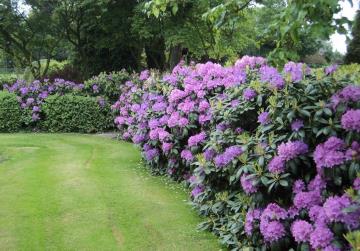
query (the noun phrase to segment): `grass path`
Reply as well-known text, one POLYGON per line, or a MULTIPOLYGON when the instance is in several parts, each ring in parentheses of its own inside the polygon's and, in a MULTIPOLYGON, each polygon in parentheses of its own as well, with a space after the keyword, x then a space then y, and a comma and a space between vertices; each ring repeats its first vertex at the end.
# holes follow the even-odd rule
POLYGON ((177 185, 160 178, 150 176, 139 164, 140 154, 131 144, 118 142, 96 136, 69 135, 53 134, 2 134, 0 138, 0 250, 147 250, 221 250, 212 234, 195 231, 199 219, 186 203, 186 193, 177 185))

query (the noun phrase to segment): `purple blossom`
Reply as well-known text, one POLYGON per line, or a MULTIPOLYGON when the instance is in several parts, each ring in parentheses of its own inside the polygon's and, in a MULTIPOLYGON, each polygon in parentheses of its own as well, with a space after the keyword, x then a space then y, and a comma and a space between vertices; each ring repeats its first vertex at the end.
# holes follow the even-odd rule
POLYGON ((193 156, 190 150, 185 149, 183 150, 182 150, 181 154, 181 158, 187 161, 192 161, 194 157, 193 156))
POLYGON ((296 194, 293 201, 294 201, 294 205, 299 209, 304 209, 302 208, 309 209, 316 205, 320 205, 322 201, 322 199, 321 195, 319 191, 311 191, 307 192, 300 192, 296 194))
POLYGON ((257 92, 251 88, 248 88, 244 90, 243 95, 244 99, 248 101, 249 101, 256 97, 257 96, 257 92))
POLYGON ((220 167, 224 167, 228 165, 232 160, 243 153, 242 148, 239 146, 229 146, 224 152, 224 153, 219 155, 215 157, 215 165, 220 168, 220 167))
POLYGON ((199 104, 199 110, 200 112, 204 112, 208 110, 210 108, 210 104, 205 100, 202 100, 199 104))
POLYGON ((317 249, 321 249, 326 247, 329 246, 332 241, 334 237, 332 232, 327 227, 323 226, 316 226, 315 230, 314 230, 310 236, 310 243, 312 248, 317 249))
POLYGON ((139 144, 143 142, 143 140, 144 142, 146 138, 145 135, 141 134, 137 134, 133 136, 132 140, 135 144, 139 144))
POLYGON ((296 220, 291 226, 291 232, 296 242, 300 243, 303 242, 307 242, 310 240, 310 236, 313 231, 313 228, 311 224, 306 221, 302 220, 296 220))
POLYGON ((328 224, 329 220, 326 215, 325 212, 324 208, 318 205, 314 205, 316 206, 312 206, 309 210, 309 216, 311 220, 311 221, 315 223, 315 225, 320 226, 325 226, 328 224))
POLYGON ((307 66, 304 64, 300 63, 296 63, 289 61, 284 67, 284 72, 290 75, 292 83, 293 82, 298 82, 302 80, 303 79, 304 71, 304 70, 307 66))
POLYGON ((184 127, 188 125, 189 123, 188 119, 186 118, 180 118, 178 122, 179 127, 184 127))
POLYGON ((257 192, 257 188, 254 184, 254 179, 252 178, 248 175, 244 174, 243 176, 242 174, 240 181, 241 181, 241 185, 246 194, 251 194, 257 192))
POLYGON ((195 198, 199 196, 199 194, 203 193, 204 191, 204 187, 200 185, 199 185, 195 186, 195 188, 191 191, 191 195, 195 198))
POLYGON ((279 174, 284 172, 285 168, 285 163, 284 159, 278 156, 276 156, 269 162, 268 166, 268 170, 272 173, 277 173, 279 174))
POLYGON ((269 83, 271 87, 272 87, 276 89, 282 89, 284 86, 284 80, 283 78, 277 70, 276 68, 267 66, 264 66, 260 68, 260 81, 263 83, 269 83))
POLYGON ((335 137, 330 137, 326 142, 317 146, 314 152, 314 160, 318 169, 318 170, 324 167, 329 168, 342 164, 345 162, 346 158, 344 150, 345 143, 340 139, 335 137))
POLYGON ((324 70, 326 75, 329 75, 333 73, 338 69, 338 65, 336 64, 332 65, 331 65, 325 68, 324 70))
POLYGON ((341 120, 341 122, 342 128, 348 131, 355 131, 359 133, 360 133, 360 109, 354 110, 356 109, 351 109, 346 112, 346 113, 342 115, 341 120))
POLYGON ((350 85, 347 86, 335 94, 331 97, 331 102, 333 107, 336 108, 339 103, 357 102, 360 101, 360 86, 350 85))
POLYGON ((151 148, 153 149, 147 149, 149 150, 145 151, 145 158, 149 161, 153 160, 153 159, 159 155, 159 151, 155 148, 151 148))
POLYGON ((358 177, 354 180, 353 185, 353 187, 354 189, 359 191, 360 189, 360 177, 358 177))
POLYGON ((245 231, 248 236, 251 236, 253 231, 255 221, 260 220, 261 212, 259 209, 251 209, 247 212, 245 222, 245 231))
POLYGON ((294 182, 293 189, 293 193, 296 194, 297 194, 304 191, 305 189, 305 185, 303 181, 301 180, 297 180, 294 182))
POLYGON ((311 191, 317 191, 321 192, 322 190, 326 188, 326 181, 318 174, 313 178, 315 179, 311 180, 308 186, 308 190, 311 191))
POLYGON ((147 80, 150 76, 150 74, 149 70, 145 70, 141 72, 139 78, 141 81, 147 80))
POLYGON ((346 196, 338 197, 339 196, 335 196, 333 197, 329 197, 325 202, 323 206, 324 210, 325 213, 328 219, 333 222, 338 222, 342 221, 345 215, 343 211, 343 210, 351 205, 351 203, 350 199, 346 196))
POLYGON ((280 144, 277 149, 278 151, 278 155, 283 159, 286 161, 288 161, 295 158, 300 155, 304 154, 308 151, 308 147, 304 142, 300 141, 296 141, 290 142, 292 141, 289 142, 280 144))
POLYGON ((172 148, 173 147, 172 143, 168 143, 164 142, 162 145, 162 150, 164 153, 168 153, 172 148))
POLYGON ((260 231, 264 238, 266 242, 267 242, 271 243, 279 240, 286 235, 286 233, 285 228, 281 222, 277 221, 271 221, 269 222, 265 221, 261 221, 260 224, 260 231))
POLYGON ((210 148, 211 149, 206 149, 204 153, 204 156, 206 161, 210 161, 215 157, 216 153, 216 151, 214 149, 210 148))
POLYGON ((258 117, 258 121, 261 125, 265 125, 270 123, 269 113, 267 112, 262 112, 258 117))
POLYGON ((297 132, 302 128, 303 128, 304 124, 302 120, 298 119, 294 121, 293 121, 291 125, 291 127, 292 131, 297 132))
POLYGON ((283 220, 287 218, 288 216, 287 211, 279 206, 278 204, 274 203, 269 203, 263 212, 260 219, 269 221, 272 220, 283 220))
POLYGON ((188 143, 189 147, 196 146, 201 143, 205 141, 206 137, 206 136, 205 132, 201 132, 201 133, 194 135, 190 137, 189 136, 188 143))

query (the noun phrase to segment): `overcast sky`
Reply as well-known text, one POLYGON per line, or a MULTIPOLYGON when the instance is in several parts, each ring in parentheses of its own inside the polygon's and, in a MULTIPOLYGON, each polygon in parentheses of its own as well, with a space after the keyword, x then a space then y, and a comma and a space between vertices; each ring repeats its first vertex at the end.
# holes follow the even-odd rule
MULTIPOLYGON (((346 1, 341 3, 342 7, 342 12, 335 16, 337 17, 341 17, 342 16, 346 17, 351 20, 355 20, 354 19, 356 12, 358 8, 359 10, 360 0, 353 0, 353 5, 352 7, 348 1, 346 1)), ((334 49, 343 54, 345 54, 347 45, 346 44, 346 39, 345 35, 341 35, 337 33, 331 36, 331 42, 334 49)))

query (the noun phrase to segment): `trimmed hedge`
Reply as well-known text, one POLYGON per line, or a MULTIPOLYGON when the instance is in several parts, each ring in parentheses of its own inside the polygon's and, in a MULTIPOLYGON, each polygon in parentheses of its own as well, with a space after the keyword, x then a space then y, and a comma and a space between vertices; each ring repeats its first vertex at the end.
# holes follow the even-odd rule
POLYGON ((14 132, 18 131, 21 127, 21 110, 18 104, 17 98, 15 94, 10 93, 6 92, 0 92, 0 132, 14 132))
POLYGON ((42 124, 43 129, 53 132, 71 132, 92 133, 106 130, 110 127, 111 123, 110 109, 109 106, 100 107, 96 99, 91 97, 87 97, 69 94, 63 96, 55 95, 48 97, 42 107, 44 116, 45 118, 42 124))

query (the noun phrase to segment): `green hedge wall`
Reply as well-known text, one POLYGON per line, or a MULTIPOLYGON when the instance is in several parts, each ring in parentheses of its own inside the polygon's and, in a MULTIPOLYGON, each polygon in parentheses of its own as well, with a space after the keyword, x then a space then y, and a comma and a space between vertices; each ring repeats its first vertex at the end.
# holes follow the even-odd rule
POLYGON ((15 132, 19 130, 20 130, 22 122, 21 115, 21 110, 20 108, 15 94, 0 91, 0 132, 15 132))
POLYGON ((71 132, 92 133, 107 130, 111 124, 110 107, 108 106, 100 107, 95 98, 68 94, 63 96, 54 95, 47 98, 42 108, 43 114, 45 118, 42 124, 43 129, 52 132, 71 132))

